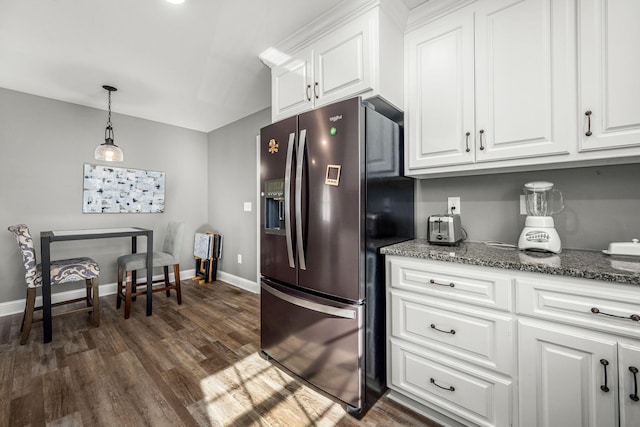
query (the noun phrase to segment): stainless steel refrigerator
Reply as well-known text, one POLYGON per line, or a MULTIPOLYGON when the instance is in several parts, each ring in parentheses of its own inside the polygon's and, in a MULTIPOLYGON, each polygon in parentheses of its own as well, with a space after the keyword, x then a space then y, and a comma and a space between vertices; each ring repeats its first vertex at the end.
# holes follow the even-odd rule
POLYGON ((386 389, 384 257, 379 254, 379 247, 414 238, 414 184, 412 179, 404 177, 401 129, 396 123, 375 111, 372 106, 357 97, 317 109, 270 125, 261 130, 261 354, 342 404, 354 416, 361 417, 386 389))

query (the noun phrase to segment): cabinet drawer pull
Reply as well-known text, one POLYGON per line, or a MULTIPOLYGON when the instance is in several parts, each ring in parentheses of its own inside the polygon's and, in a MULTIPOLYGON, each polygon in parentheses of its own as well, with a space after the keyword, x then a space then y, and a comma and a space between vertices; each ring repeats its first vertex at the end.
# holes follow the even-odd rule
POLYGON ((591 307, 591 312, 595 314, 599 314, 612 317, 624 319, 627 319, 635 321, 640 321, 640 315, 634 314, 629 315, 631 316, 623 316, 615 315, 603 312, 600 311, 597 307, 593 307, 592 309, 591 307))
POLYGON ((315 82, 314 87, 314 91, 315 99, 318 99, 319 97, 318 91, 319 87, 319 86, 318 82, 315 82))
POLYGON ((470 132, 466 132, 466 150, 464 151, 469 152, 470 152, 469 143, 470 132))
POLYGON ((447 387, 439 386, 441 385, 437 384, 434 378, 430 378, 430 383, 434 384, 435 386, 440 388, 444 390, 451 391, 451 392, 455 391, 455 388, 453 386, 447 387))
POLYGON ((610 363, 605 359, 600 359, 600 363, 603 365, 604 375, 604 384, 600 386, 600 389, 605 392, 609 392, 611 390, 608 388, 607 367, 610 363))
POLYGON ((311 101, 311 92, 310 94, 311 89, 311 85, 307 85, 306 90, 306 96, 308 101, 311 101))
POLYGON ((638 396, 638 385, 637 380, 638 368, 634 367, 635 366, 630 366, 629 369, 633 376, 634 384, 634 393, 629 395, 630 399, 636 402, 640 399, 638 396))
POLYGON ((484 131, 482 128, 479 132, 480 136, 479 137, 480 146, 480 150, 484 150, 485 148, 483 144, 483 137, 484 131))
POLYGON ((586 133, 585 134, 586 136, 590 136, 592 135, 591 128, 591 119, 592 111, 586 111, 585 114, 587 116, 588 120, 588 129, 586 133))
POLYGON ((455 332, 456 333, 454 329, 452 329, 449 331, 444 330, 437 328, 435 324, 430 324, 430 327, 433 329, 437 330, 437 331, 450 334, 455 335, 455 332))
POLYGON ((447 284, 443 283, 439 283, 434 280, 435 279, 430 279, 429 283, 432 284, 440 286, 453 287, 451 288, 455 287, 455 284, 452 282, 447 284))

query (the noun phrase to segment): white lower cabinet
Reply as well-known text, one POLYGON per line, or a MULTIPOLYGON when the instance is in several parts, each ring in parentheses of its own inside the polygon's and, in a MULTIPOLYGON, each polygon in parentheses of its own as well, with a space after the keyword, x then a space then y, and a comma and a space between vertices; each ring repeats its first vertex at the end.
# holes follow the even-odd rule
POLYGON ((414 346, 392 338, 390 344, 391 350, 392 368, 390 376, 390 386, 402 390, 418 401, 427 402, 478 425, 487 426, 510 426, 512 382, 501 377, 484 373, 473 366, 457 362, 418 346, 414 346))
POLYGON ((617 426, 617 391, 618 365, 616 341, 599 334, 590 334, 577 328, 526 319, 519 319, 519 378, 520 426, 557 427, 596 427, 617 426))
POLYGON ((637 392, 640 378, 640 286, 565 277, 387 255, 387 285, 388 383, 391 397, 446 425, 529 427, 640 427, 640 399, 637 392))
POLYGON ((638 376, 636 372, 640 367, 640 287, 636 286, 585 280, 529 276, 516 278, 519 345, 519 374, 520 426, 554 426, 635 427, 640 425, 640 402, 636 400, 638 376))
POLYGON ((640 343, 636 342, 632 343, 620 342, 618 345, 618 368, 619 390, 620 420, 620 426, 632 426, 640 424, 640 398, 638 388, 640 365, 640 343))
POLYGON ((502 275, 446 263, 423 260, 418 261, 400 257, 387 257, 388 340, 388 384, 392 391, 409 398, 418 405, 417 410, 421 410, 421 406, 438 412, 461 425, 494 426, 512 426, 514 421, 514 383, 512 376, 514 369, 514 321, 511 312, 512 281, 502 275))

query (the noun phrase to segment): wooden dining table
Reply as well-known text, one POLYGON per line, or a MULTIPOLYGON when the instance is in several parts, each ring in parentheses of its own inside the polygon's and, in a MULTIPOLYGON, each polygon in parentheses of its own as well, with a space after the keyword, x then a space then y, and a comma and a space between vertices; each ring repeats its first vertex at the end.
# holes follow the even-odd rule
POLYGON ((146 263, 147 267, 146 310, 147 317, 152 314, 152 300, 153 290, 152 286, 153 236, 153 230, 136 227, 124 227, 120 228, 81 229, 42 231, 40 235, 41 247, 43 317, 44 343, 52 342, 51 281, 50 273, 51 253, 51 243, 55 242, 96 239, 131 237, 131 253, 137 253, 137 237, 142 236, 146 237, 146 263))

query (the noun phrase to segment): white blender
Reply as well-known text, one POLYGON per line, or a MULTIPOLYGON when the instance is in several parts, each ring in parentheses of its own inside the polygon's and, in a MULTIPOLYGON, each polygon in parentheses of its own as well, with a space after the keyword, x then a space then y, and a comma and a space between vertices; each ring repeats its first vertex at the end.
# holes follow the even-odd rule
POLYGON ((563 197, 561 192, 553 189, 553 183, 540 181, 526 183, 524 186, 525 202, 528 216, 526 217, 525 226, 520 236, 518 244, 518 248, 522 250, 530 250, 543 251, 557 253, 561 253, 561 240, 555 228, 553 219, 551 215, 559 213, 564 207, 563 197), (554 210, 554 194, 558 194, 559 207, 554 210))

